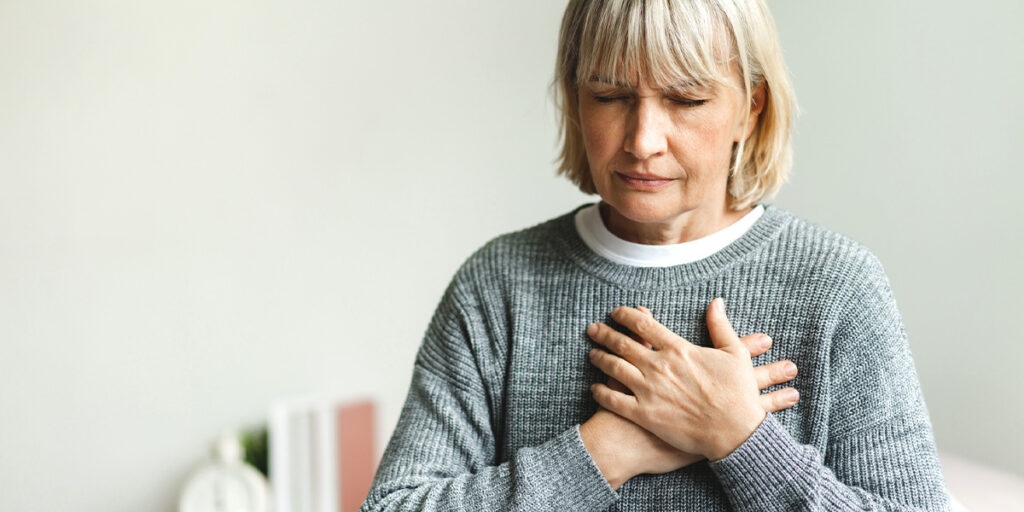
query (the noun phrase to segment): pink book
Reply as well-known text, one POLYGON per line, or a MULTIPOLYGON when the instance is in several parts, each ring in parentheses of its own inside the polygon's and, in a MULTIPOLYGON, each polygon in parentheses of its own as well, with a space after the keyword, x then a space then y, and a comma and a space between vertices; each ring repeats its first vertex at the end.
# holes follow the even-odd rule
POLYGON ((338 480, 340 512, 357 512, 368 494, 377 466, 374 438, 374 421, 375 413, 373 401, 343 403, 337 409, 338 480))

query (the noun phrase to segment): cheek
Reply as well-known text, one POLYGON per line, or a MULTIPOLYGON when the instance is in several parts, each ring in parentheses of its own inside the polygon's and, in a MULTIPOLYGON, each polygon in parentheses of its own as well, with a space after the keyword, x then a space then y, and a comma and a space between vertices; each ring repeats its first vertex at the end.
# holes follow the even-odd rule
POLYGON ((720 155, 722 151, 731 149, 731 141, 730 132, 726 126, 722 125, 708 125, 701 128, 699 136, 702 148, 709 156, 714 155, 720 155))
POLYGON ((679 123, 680 128, 676 134, 675 154, 682 160, 688 162, 690 167, 714 168, 727 167, 731 157, 732 145, 732 134, 727 123, 714 119, 705 119, 700 120, 690 119, 685 122, 679 123))
POLYGON ((601 169, 604 163, 611 159, 617 152, 621 144, 622 137, 620 128, 622 124, 613 116, 605 112, 581 110, 580 121, 583 140, 588 159, 592 168, 601 169))

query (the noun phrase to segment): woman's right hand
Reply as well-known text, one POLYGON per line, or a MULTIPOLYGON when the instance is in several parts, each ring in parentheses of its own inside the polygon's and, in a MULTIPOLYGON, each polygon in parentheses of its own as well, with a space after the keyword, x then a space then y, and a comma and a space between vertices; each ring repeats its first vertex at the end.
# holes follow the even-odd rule
MULTIPOLYGON (((599 407, 597 412, 579 428, 584 443, 598 467, 612 487, 617 490, 627 480, 638 474, 659 474, 673 471, 703 459, 705 457, 680 451, 631 421, 603 408, 599 407)), ((796 367, 792 362, 784 360, 753 368, 759 389, 763 390, 771 386, 792 380, 796 375, 796 367), (785 372, 791 368, 791 375, 785 372)), ((798 399, 795 388, 785 388, 760 396, 765 411, 774 412, 792 407, 798 399), (797 399, 788 398, 791 391, 797 399)), ((763 333, 756 333, 741 338, 753 358, 764 353, 771 347, 771 339, 763 333)), ((615 390, 629 393, 628 389, 613 378, 609 378, 608 385, 615 390)), ((649 343, 640 341, 649 348, 649 343)))

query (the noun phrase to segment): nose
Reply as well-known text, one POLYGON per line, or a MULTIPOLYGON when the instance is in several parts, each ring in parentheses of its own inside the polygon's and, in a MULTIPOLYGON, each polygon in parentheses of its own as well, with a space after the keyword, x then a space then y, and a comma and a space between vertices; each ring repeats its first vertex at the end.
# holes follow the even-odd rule
POLYGON ((665 128, 666 117, 659 107, 644 99, 637 100, 631 113, 623 146, 624 151, 633 155, 638 159, 643 160, 664 154, 667 146, 665 128))

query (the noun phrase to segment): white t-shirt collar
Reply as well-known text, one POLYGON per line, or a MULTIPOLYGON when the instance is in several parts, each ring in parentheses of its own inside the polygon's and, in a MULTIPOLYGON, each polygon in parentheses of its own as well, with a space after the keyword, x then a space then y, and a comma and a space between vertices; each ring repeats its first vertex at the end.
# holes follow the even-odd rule
POLYGON ((678 244, 656 245, 640 244, 624 240, 611 233, 604 224, 598 208, 599 202, 580 209, 575 216, 575 226, 582 240, 597 254, 614 262, 626 265, 642 267, 662 267, 694 262, 707 257, 730 244, 748 231, 764 212, 764 207, 759 204, 743 217, 729 226, 719 231, 698 239, 678 244))

